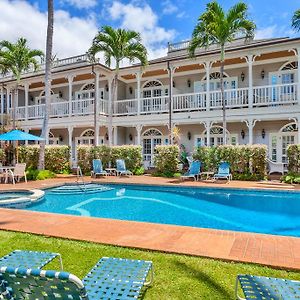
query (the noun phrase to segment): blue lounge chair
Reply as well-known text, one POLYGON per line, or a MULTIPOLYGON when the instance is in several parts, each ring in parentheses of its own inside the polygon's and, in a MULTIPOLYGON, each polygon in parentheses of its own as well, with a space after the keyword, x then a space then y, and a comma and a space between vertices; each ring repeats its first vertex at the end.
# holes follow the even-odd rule
POLYGON ((61 270, 63 270, 63 266, 61 256, 59 253, 44 252, 36 251, 18 250, 16 250, 0 258, 0 268, 2 267, 9 266, 13 268, 21 267, 22 268, 32 268, 39 269, 43 268, 43 267, 54 259, 57 258, 59 259, 60 263, 61 270))
POLYGON ((197 180, 199 175, 200 175, 201 171, 201 164, 203 164, 199 161, 192 161, 190 164, 190 166, 187 172, 183 175, 181 177, 182 180, 189 178, 194 178, 195 182, 197 180))
POLYGON ((300 299, 300 281, 280 279, 278 278, 272 278, 259 276, 245 275, 238 275, 236 281, 235 291, 235 295, 236 299, 243 300, 291 300, 300 299), (245 298, 240 297, 238 294, 238 289, 239 283, 244 294, 245 298))
POLYGON ((93 163, 93 169, 91 173, 91 176, 95 178, 96 178, 97 175, 103 176, 107 176, 109 174, 104 170, 103 169, 102 161, 99 159, 94 159, 92 163, 93 163))
POLYGON ((42 271, 38 269, 33 269, 4 267, 0 268, 0 274, 4 288, 2 288, 2 296, 6 299, 75 299, 85 299, 96 300, 105 299, 109 300, 134 299, 138 299, 143 287, 152 283, 153 277, 152 262, 148 261, 123 259, 119 258, 111 258, 103 257, 95 266, 82 281, 76 276, 66 272, 46 271, 42 271), (146 281, 149 274, 149 282, 146 281))
POLYGON ((227 162, 222 162, 219 166, 217 174, 214 174, 213 178, 214 180, 223 179, 227 179, 229 182, 232 178, 232 174, 230 172, 230 164, 227 162))
POLYGON ((117 159, 116 162, 116 172, 118 176, 125 175, 132 175, 134 174, 130 171, 126 169, 125 162, 123 159, 117 159))

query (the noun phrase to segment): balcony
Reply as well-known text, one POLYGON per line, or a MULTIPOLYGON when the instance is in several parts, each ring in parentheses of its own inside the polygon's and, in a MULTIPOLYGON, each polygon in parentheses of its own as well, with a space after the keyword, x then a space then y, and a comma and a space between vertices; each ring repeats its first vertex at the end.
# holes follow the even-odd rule
MULTIPOLYGON (((224 90, 226 109, 258 108, 263 107, 289 106, 297 104, 297 83, 291 84, 253 87, 253 99, 249 102, 250 91, 249 88, 243 88, 224 90)), ((113 107, 113 116, 117 117, 160 114, 167 113, 169 109, 169 96, 135 99, 116 100, 113 107)), ((221 91, 212 91, 208 93, 206 92, 174 95, 172 103, 174 113, 179 113, 197 111, 222 110, 222 98, 221 91)), ((68 101, 51 103, 50 118, 56 118, 71 117, 92 115, 94 111, 94 99, 82 99, 80 100, 73 100, 70 104, 68 101)), ((45 104, 33 105, 27 107, 16 107, 16 119, 21 121, 39 119, 43 118, 45 110, 45 104)), ((98 103, 98 110, 100 115, 108 116, 109 107, 107 100, 101 99, 98 103)), ((12 116, 12 109, 8 111, 12 116)))

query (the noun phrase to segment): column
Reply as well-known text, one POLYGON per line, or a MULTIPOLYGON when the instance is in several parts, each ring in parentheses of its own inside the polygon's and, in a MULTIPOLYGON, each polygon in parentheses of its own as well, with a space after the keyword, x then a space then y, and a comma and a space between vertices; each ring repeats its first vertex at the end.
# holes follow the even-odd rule
POLYGON ((118 143, 118 128, 119 127, 115 126, 113 128, 113 144, 115 147, 118 143))
POLYGON ((297 143, 300 144, 300 114, 297 118, 297 122, 298 134, 298 139, 297 143))
MULTIPOLYGON (((300 47, 298 47, 297 50, 297 60, 298 64, 297 73, 297 92, 298 104, 300 104, 300 47)), ((299 131, 299 126, 298 128, 298 133, 299 131)), ((299 143, 300 143, 299 139, 298 142, 299 143)))
POLYGON ((69 116, 72 116, 72 85, 74 77, 73 75, 69 75, 67 76, 68 82, 68 99, 69 103, 68 108, 69 112, 69 116))
POLYGON ((27 122, 28 118, 28 106, 29 100, 28 102, 29 96, 29 84, 27 83, 24 84, 25 94, 25 119, 27 122))
POLYGON ((211 146, 210 141, 211 143, 210 138, 210 131, 212 126, 214 122, 210 121, 204 121, 206 122, 201 122, 200 124, 204 125, 206 131, 207 145, 209 147, 211 146))
POLYGON ((249 134, 249 139, 248 143, 249 145, 253 145, 253 129, 257 121, 258 120, 249 119, 244 121, 246 124, 248 128, 249 134))
POLYGON ((136 144, 139 145, 141 145, 141 134, 143 126, 144 125, 139 125, 141 124, 137 125, 136 126, 137 136, 137 140, 136 144))
POLYGON ((98 122, 99 114, 99 105, 100 101, 99 90, 99 80, 100 74, 99 72, 95 72, 95 97, 94 102, 95 100, 94 107, 95 110, 94 115, 94 125, 95 137, 94 135, 95 141, 95 145, 98 146, 99 144, 99 126, 98 122))
MULTIPOLYGON (((68 126, 68 144, 70 148, 70 165, 72 168, 73 152, 73 145, 72 141, 73 131, 73 126, 68 126)), ((76 158, 76 155, 75 156, 76 158)))
POLYGON ((0 88, 1 100, 1 112, 0 110, 1 118, 1 126, 5 125, 4 124, 4 88, 2 87, 0 88))
POLYGON ((10 95, 10 87, 6 87, 6 107, 7 113, 9 112, 9 108, 11 108, 10 95))
MULTIPOLYGON (((29 133, 29 128, 26 128, 23 130, 27 133, 29 133)), ((25 146, 28 146, 28 140, 25 141, 25 146)))
POLYGON ((252 54, 251 54, 247 56, 246 55, 245 59, 248 65, 248 96, 248 104, 249 108, 252 108, 253 106, 253 97, 254 99, 253 92, 253 64, 255 60, 255 56, 252 54))
POLYGON ((140 71, 136 73, 137 85, 137 114, 140 115, 141 109, 141 77, 142 73, 140 71))
POLYGON ((203 64, 206 72, 206 110, 209 111, 210 109, 210 71, 213 63, 211 62, 206 62, 203 64))
POLYGON ((169 99, 168 103, 169 111, 169 121, 168 125, 169 131, 169 144, 173 145, 173 124, 172 120, 173 108, 173 76, 177 67, 173 66, 171 66, 168 62, 168 66, 169 82, 169 99))
POLYGON ((112 107, 113 103, 112 102, 112 87, 113 77, 109 77, 111 78, 108 78, 109 95, 108 108, 108 112, 109 116, 108 125, 109 146, 112 146, 112 135, 113 131, 112 126, 112 116, 113 112, 112 107))

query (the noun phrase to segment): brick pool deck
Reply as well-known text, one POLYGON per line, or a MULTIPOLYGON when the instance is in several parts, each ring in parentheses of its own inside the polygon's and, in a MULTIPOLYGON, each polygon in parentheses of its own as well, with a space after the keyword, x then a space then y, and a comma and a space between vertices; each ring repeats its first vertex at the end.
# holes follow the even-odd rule
MULTIPOLYGON (((157 224, 96 218, 64 215, 26 211, 22 210, 0 209, 0 229, 24 232, 57 237, 89 241, 106 244, 147 249, 214 258, 233 261, 256 263, 275 267, 300 270, 300 238, 289 237, 219 230, 189 227, 157 224)), ((138 176, 140 177, 122 178, 110 177, 97 180, 97 182, 105 182, 130 183, 193 186, 203 186, 249 188, 299 189, 300 188, 273 182, 240 182, 234 181, 230 183, 194 182, 188 181, 181 183, 173 179, 156 178, 148 176, 138 176)), ((44 188, 68 182, 74 182, 76 178, 58 178, 49 180, 9 185, 0 184, 0 191, 5 189, 44 188)), ((90 182, 90 177, 85 180, 90 182)))

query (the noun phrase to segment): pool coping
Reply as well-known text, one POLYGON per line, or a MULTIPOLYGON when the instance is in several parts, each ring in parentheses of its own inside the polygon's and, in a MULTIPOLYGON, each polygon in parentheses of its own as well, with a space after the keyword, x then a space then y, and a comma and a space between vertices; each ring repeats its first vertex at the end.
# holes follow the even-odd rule
POLYGON ((38 189, 17 189, 13 190, 1 191, 0 194, 5 193, 22 193, 22 192, 26 193, 30 193, 30 194, 4 200, 0 200, 0 208, 3 207, 21 207, 29 205, 33 203, 36 203, 42 200, 45 194, 46 193, 42 190, 38 189))
MULTIPOLYGON (((62 238, 80 240, 125 247, 129 247, 166 252, 220 259, 230 261, 254 263, 279 268, 295 270, 300 270, 300 238, 294 237, 255 233, 192 227, 188 226, 171 225, 110 219, 66 215, 50 213, 8 209, 0 207, 0 229, 4 230, 17 231, 62 238)), ((117 182, 108 180, 89 180, 94 183, 113 184, 117 182)), ((62 181, 49 184, 45 189, 62 185, 66 182, 62 181)), ((169 184, 139 183, 143 185, 174 186, 169 184)), ((122 180, 116 184, 140 184, 133 182, 127 183, 122 180)), ((191 185, 186 186, 176 185, 178 187, 196 187, 191 185)), ((219 188, 231 188, 236 189, 236 187, 224 186, 219 188)), ((276 190, 267 188, 261 190, 276 190)), ((291 191, 283 189, 282 191, 291 191)))

